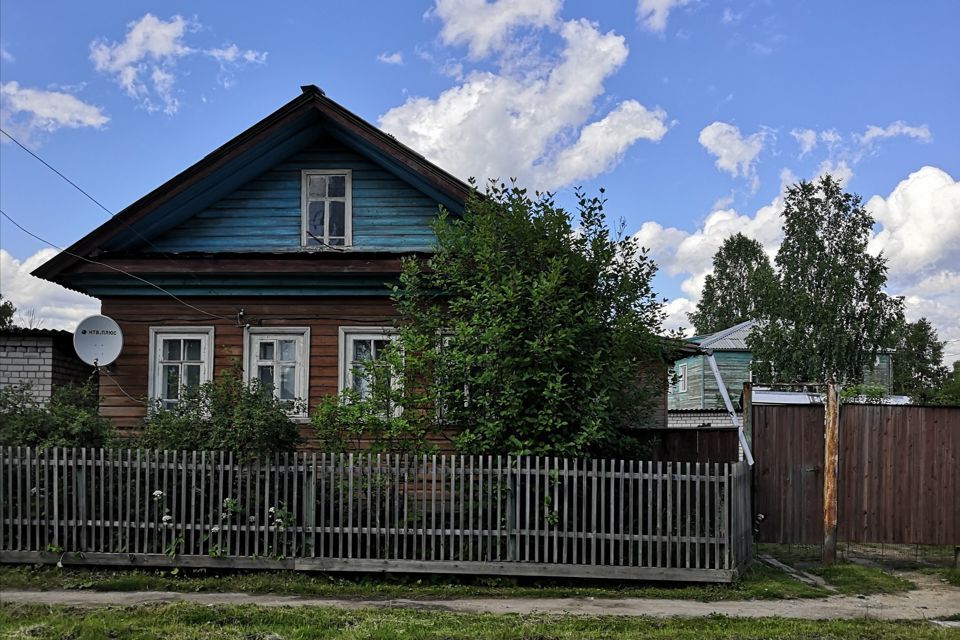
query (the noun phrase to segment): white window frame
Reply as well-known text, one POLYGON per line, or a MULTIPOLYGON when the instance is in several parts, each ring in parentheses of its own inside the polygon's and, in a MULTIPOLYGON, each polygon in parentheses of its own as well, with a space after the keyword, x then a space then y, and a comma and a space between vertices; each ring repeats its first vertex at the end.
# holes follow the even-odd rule
POLYGON ((148 398, 161 400, 162 382, 161 368, 164 364, 161 351, 164 339, 201 339, 200 379, 201 385, 212 380, 213 376, 213 350, 215 330, 213 326, 151 326, 149 330, 149 362, 148 385, 148 398))
POLYGON ((342 392, 353 387, 352 342, 357 339, 370 339, 375 340, 386 339, 393 342, 397 337, 395 328, 388 326, 353 326, 349 327, 339 326, 338 390, 342 392))
MULTIPOLYGON (((347 248, 352 246, 352 169, 303 169, 301 173, 301 247, 322 250, 347 248), (308 235, 308 188, 309 176, 316 175, 345 175, 344 246, 310 245, 307 240, 313 239, 308 235)), ((329 226, 329 217, 325 215, 325 234, 323 239, 325 243, 329 238, 326 232, 329 226)))
POLYGON ((245 327, 244 335, 243 379, 246 384, 256 379, 256 364, 259 359, 259 350, 257 346, 260 340, 267 339, 281 340, 293 337, 300 339, 297 349, 297 373, 295 387, 297 400, 302 401, 301 411, 289 412, 291 418, 306 420, 308 416, 309 406, 309 397, 310 335, 310 327, 269 327, 245 327))
POLYGON ((679 392, 683 393, 687 392, 687 364, 678 364, 678 384, 679 392))

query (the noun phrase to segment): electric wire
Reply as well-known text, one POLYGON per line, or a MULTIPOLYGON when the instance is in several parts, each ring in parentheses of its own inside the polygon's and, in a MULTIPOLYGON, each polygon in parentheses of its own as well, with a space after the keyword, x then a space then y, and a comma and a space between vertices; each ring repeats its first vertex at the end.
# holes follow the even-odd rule
MULTIPOLYGON (((6 136, 24 151, 34 158, 58 176, 82 194, 113 218, 116 218, 116 214, 85 190, 52 165, 22 143, 15 137, 5 130, 0 127, 0 133, 6 136)), ((121 224, 132 232, 169 261, 174 263, 169 257, 146 237, 125 221, 121 219, 117 219, 121 224)), ((196 275, 191 271, 187 272, 196 280, 196 275)))
POLYGON ((233 318, 212 313, 200 308, 185 301, 166 289, 150 281, 111 265, 90 259, 62 248, 32 232, 24 227, 4 211, 0 208, 0 214, 23 232, 37 240, 72 257, 94 265, 102 266, 127 276, 152 287, 169 296, 173 299, 186 307, 212 318, 227 320, 232 322, 233 318))

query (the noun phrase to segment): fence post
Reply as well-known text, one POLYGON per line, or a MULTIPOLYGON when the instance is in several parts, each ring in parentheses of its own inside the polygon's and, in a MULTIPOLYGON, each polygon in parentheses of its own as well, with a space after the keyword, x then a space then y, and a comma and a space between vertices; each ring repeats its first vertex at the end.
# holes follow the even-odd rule
POLYGON ((839 400, 838 395, 838 385, 832 381, 826 384, 825 405, 824 451, 823 504, 823 515, 824 537, 822 556, 822 562, 827 565, 833 564, 836 559, 838 509, 837 487, 838 481, 839 400))

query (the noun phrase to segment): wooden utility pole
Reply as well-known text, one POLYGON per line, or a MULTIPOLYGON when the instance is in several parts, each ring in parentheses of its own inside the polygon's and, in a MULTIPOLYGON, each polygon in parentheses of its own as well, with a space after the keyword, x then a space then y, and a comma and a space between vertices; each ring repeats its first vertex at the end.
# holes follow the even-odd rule
POLYGON ((831 381, 826 385, 825 402, 824 449, 823 498, 823 514, 824 536, 822 558, 823 564, 828 565, 833 564, 836 559, 838 513, 838 498, 837 494, 838 478, 839 418, 839 385, 831 381))

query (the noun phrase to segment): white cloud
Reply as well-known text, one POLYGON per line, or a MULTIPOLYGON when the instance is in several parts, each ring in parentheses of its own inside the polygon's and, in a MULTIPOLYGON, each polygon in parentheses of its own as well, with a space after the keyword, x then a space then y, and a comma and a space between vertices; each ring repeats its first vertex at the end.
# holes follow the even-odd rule
MULTIPOLYGON (((908 274, 912 276, 927 276, 943 268, 960 272, 960 183, 940 168, 925 166, 901 181, 887 197, 873 196, 865 205, 881 227, 870 243, 873 252, 883 251, 890 263, 892 277, 896 274, 908 274)), ((960 291, 956 297, 960 304, 960 291)))
MULTIPOLYGON (((905 295, 906 316, 913 321, 924 315, 937 327, 941 340, 960 340, 960 192, 960 182, 938 168, 927 166, 913 173, 896 185, 888 196, 873 196, 864 205, 876 220, 878 232, 871 239, 869 249, 874 254, 884 251, 889 266, 887 290, 893 295, 905 295)), ((772 259, 782 240, 781 217, 783 186, 795 182, 796 176, 785 170, 781 177, 781 194, 751 215, 743 215, 732 209, 713 210, 693 232, 646 222, 635 235, 668 276, 682 276, 681 289, 683 295, 670 307, 666 327, 688 326, 686 300, 691 306, 699 299, 704 279, 712 267, 712 257, 725 238, 738 231, 759 241, 772 259)))
POLYGON ((638 0, 636 10, 637 18, 646 29, 656 33, 663 33, 666 28, 669 15, 673 9, 689 4, 690 0, 638 0))
POLYGON ((397 51, 392 53, 382 52, 377 56, 377 60, 386 64, 395 65, 402 65, 404 61, 402 52, 397 51))
POLYGON ((553 26, 561 6, 561 0, 497 0, 491 3, 484 0, 436 0, 436 4, 427 14, 439 18, 443 23, 440 33, 441 42, 448 45, 467 45, 471 59, 479 59, 503 47, 513 30, 521 26, 538 27, 553 26))
POLYGON ((843 185, 847 184, 852 178, 854 174, 852 169, 845 160, 834 161, 827 159, 820 163, 816 171, 815 180, 823 176, 829 174, 843 185))
POLYGON ((73 330, 78 322, 87 316, 99 312, 100 304, 97 300, 64 288, 58 285, 32 276, 30 272, 56 255, 58 251, 51 249, 43 249, 23 260, 16 259, 5 250, 0 249, 0 286, 4 299, 9 299, 21 315, 33 313, 42 328, 73 330))
POLYGON ((742 176, 750 180, 753 189, 756 190, 758 183, 754 164, 764 145, 766 134, 762 131, 744 137, 738 128, 731 124, 717 121, 707 126, 700 132, 698 141, 710 154, 716 157, 715 165, 721 170, 730 173, 733 177, 742 176))
POLYGON ((480 179, 518 177, 524 184, 544 191, 594 176, 614 166, 625 151, 638 139, 658 140, 667 132, 666 116, 660 109, 648 109, 635 100, 620 101, 605 116, 592 121, 595 101, 604 94, 604 81, 624 63, 629 52, 623 37, 613 32, 603 33, 587 19, 558 22, 552 29, 563 42, 557 56, 544 55, 530 40, 494 39, 483 30, 479 36, 461 36, 484 44, 481 50, 498 47, 497 71, 474 70, 460 84, 444 91, 437 98, 415 97, 381 115, 380 127, 459 176, 474 176, 480 179))
POLYGON ((15 58, 11 52, 4 46, 0 44, 0 60, 11 63, 15 62, 15 58))
MULTIPOLYGON (((679 297, 668 301, 664 308, 664 312, 666 317, 663 326, 663 331, 668 332, 689 327, 690 325, 687 314, 693 312, 696 307, 696 303, 687 298, 679 297)), ((686 335, 690 336, 692 332, 688 331, 686 335)))
POLYGON ((933 139, 931 133, 926 125, 916 126, 909 125, 903 121, 896 121, 884 127, 880 127, 873 125, 868 126, 864 134, 859 136, 859 141, 864 145, 868 145, 877 140, 882 139, 899 136, 904 136, 913 138, 927 143, 933 139))
POLYGON ((742 18, 743 14, 741 13, 735 13, 727 6, 722 13, 721 22, 726 25, 735 24, 739 23, 742 18))
POLYGON ((90 43, 90 58, 97 71, 111 75, 130 97, 134 98, 148 111, 162 111, 167 114, 177 113, 180 105, 175 86, 177 61, 191 55, 199 54, 217 61, 220 66, 219 83, 228 88, 232 83, 232 71, 245 64, 264 64, 267 54, 250 49, 242 50, 234 44, 204 49, 191 46, 186 42, 186 34, 200 30, 200 26, 177 15, 166 21, 148 13, 141 18, 128 24, 128 29, 123 41, 110 43, 103 37, 90 43))
POLYGON ((796 139, 801 148, 800 159, 806 155, 816 146, 817 140, 817 132, 812 129, 794 129, 790 131, 790 135, 796 139))
MULTIPOLYGON (((100 107, 84 102, 70 93, 21 87, 15 80, 0 85, 0 121, 5 129, 27 142, 34 141, 36 133, 50 133, 63 128, 78 128, 89 127, 98 129, 105 125, 109 120, 100 107)), ((3 142, 8 139, 3 135, 3 142)))

